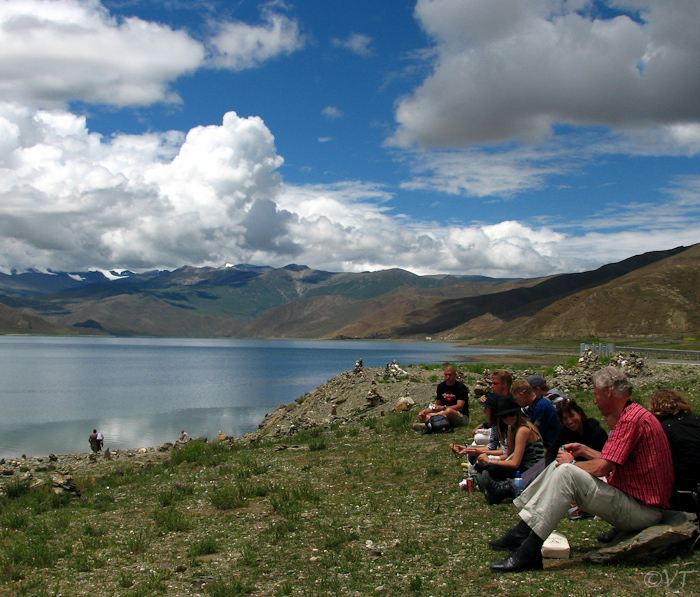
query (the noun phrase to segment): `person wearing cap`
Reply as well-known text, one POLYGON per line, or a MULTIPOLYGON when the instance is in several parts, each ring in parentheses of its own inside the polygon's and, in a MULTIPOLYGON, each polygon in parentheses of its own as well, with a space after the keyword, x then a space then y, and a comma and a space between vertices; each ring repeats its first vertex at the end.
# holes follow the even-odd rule
POLYGON ((561 430, 561 425, 555 408, 550 401, 541 396, 537 397, 531 385, 525 379, 518 379, 513 383, 512 390, 513 396, 517 402, 526 412, 529 417, 531 423, 535 424, 541 435, 545 448, 548 448, 557 438, 561 430))
POLYGON ((498 399, 501 395, 490 392, 479 397, 479 402, 483 408, 491 433, 488 444, 484 446, 474 445, 454 445, 453 449, 456 454, 461 455, 467 455, 472 465, 476 463, 476 459, 482 454, 500 456, 505 452, 501 446, 501 438, 496 423, 498 407, 498 399))
POLYGON ((529 377, 528 376, 527 381, 530 385, 535 393, 536 397, 542 397, 546 396, 549 391, 549 387, 546 382, 544 378, 540 375, 533 375, 529 377))
POLYGON ((547 399, 555 405, 562 400, 568 397, 564 392, 556 388, 550 388, 545 379, 540 375, 534 375, 527 378, 527 381, 530 385, 535 393, 536 397, 543 397, 547 399))
POLYGON ((626 374, 617 367, 606 367, 593 374, 595 403, 603 417, 612 416, 617 422, 601 452, 578 443, 567 444, 552 463, 514 501, 521 520, 503 536, 488 543, 491 548, 512 551, 508 557, 489 566, 493 572, 517 572, 543 568, 542 545, 568 511, 572 502, 588 513, 598 516, 620 530, 637 532, 660 522, 663 508, 668 508, 674 483, 673 463, 669 443, 661 425, 654 415, 642 406, 631 401, 632 385, 626 374), (579 462, 581 455, 589 460, 579 462))

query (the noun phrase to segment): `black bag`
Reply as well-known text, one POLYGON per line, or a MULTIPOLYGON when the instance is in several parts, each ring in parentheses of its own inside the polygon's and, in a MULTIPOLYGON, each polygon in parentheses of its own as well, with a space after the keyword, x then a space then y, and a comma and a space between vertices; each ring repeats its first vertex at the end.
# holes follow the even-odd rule
POLYGON ((430 418, 426 423, 425 428, 425 433, 447 433, 455 431, 448 418, 443 415, 435 415, 430 418))

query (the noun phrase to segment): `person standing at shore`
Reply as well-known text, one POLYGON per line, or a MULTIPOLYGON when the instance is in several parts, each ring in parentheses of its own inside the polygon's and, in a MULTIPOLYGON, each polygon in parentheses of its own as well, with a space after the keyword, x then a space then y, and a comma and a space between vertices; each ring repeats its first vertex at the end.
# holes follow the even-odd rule
POLYGON ((93 428, 93 432, 89 436, 89 442, 92 452, 95 453, 101 450, 102 447, 101 434, 98 434, 97 430, 93 428))

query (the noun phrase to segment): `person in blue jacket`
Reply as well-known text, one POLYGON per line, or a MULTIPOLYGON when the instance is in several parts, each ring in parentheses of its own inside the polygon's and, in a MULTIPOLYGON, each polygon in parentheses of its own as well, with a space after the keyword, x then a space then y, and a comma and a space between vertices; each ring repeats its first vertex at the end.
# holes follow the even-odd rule
POLYGON ((561 430, 561 424, 554 405, 544 397, 538 397, 528 382, 524 379, 517 379, 513 384, 511 388, 511 392, 517 403, 529 417, 531 423, 534 424, 540 433, 545 447, 548 449, 557 438, 561 430))

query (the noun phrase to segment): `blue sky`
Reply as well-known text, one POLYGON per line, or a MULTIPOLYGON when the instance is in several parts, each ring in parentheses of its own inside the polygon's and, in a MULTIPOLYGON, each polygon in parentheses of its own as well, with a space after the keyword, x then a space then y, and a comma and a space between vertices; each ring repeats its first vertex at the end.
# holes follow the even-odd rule
POLYGON ((590 269, 640 253, 698 243, 700 210, 700 7, 696 0, 590 2, 585 0, 391 0, 380 2, 322 0, 256 2, 250 1, 6 0, 0 4, 0 270, 146 269, 245 263, 280 266, 293 262, 331 271, 362 271, 400 267, 420 274, 443 273, 528 277, 590 269))

